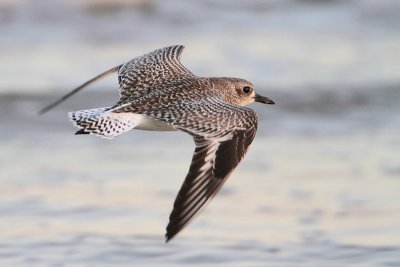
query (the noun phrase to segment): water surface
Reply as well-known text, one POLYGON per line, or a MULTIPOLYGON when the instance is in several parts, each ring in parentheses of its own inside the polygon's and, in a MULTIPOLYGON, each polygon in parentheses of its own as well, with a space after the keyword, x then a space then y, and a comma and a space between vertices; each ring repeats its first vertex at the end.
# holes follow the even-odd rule
POLYGON ((120 1, 115 5, 90 1, 31 2, 5 1, 0 4, 0 74, 0 225, 0 266, 212 266, 400 266, 400 101, 399 6, 397 1, 287 1, 217 1, 120 1), (202 214, 170 243, 164 244, 165 229, 175 196, 187 172, 194 147, 193 142, 187 134, 176 132, 165 133, 133 131, 111 141, 91 136, 73 136, 74 130, 65 113, 71 110, 110 105, 118 98, 115 77, 109 78, 42 117, 36 116, 36 111, 91 76, 149 50, 176 43, 187 45, 182 61, 198 75, 239 76, 253 81, 259 93, 271 97, 277 106, 250 105, 260 114, 260 123, 256 138, 248 154, 217 196, 202 214))

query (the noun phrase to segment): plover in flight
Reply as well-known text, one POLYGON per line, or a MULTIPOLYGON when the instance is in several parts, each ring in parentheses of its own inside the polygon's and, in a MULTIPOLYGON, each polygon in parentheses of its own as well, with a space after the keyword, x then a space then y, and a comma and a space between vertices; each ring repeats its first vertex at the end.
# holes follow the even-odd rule
POLYGON ((253 102, 258 102, 266 104, 275 104, 271 99, 259 95, 254 92, 252 83, 243 79, 222 77, 218 78, 202 78, 193 74, 180 63, 180 56, 185 46, 177 45, 159 49, 134 59, 126 63, 113 68, 101 74, 77 88, 57 101, 41 110, 40 114, 46 112, 86 86, 93 82, 114 72, 118 73, 120 100, 113 106, 69 112, 69 117, 75 126, 80 129, 75 134, 91 134, 106 138, 112 138, 120 135, 132 129, 159 131, 171 131, 178 130, 186 132, 193 137, 195 144, 195 149, 189 171, 177 196, 170 216, 165 236, 167 242, 178 233, 197 215, 204 209, 206 205, 216 194, 243 157, 252 142, 255 135, 258 123, 258 115, 251 109, 243 107, 253 102))

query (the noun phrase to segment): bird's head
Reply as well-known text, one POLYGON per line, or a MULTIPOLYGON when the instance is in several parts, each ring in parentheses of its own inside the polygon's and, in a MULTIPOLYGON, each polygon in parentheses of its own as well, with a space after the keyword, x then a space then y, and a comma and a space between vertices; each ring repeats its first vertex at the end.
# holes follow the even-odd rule
POLYGON ((252 83, 246 80, 237 78, 227 78, 214 78, 214 85, 216 85, 217 89, 221 94, 220 97, 227 102, 235 105, 244 106, 254 102, 259 102, 265 104, 276 104, 270 98, 262 96, 254 92, 254 87, 252 83))

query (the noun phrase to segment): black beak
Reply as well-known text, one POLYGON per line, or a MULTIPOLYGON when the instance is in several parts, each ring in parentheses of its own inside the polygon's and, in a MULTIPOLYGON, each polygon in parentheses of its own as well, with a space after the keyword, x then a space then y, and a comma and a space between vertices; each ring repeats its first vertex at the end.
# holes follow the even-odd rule
POLYGON ((275 104, 275 102, 269 98, 267 97, 262 96, 257 94, 255 94, 254 100, 256 101, 254 102, 259 102, 265 104, 275 104))

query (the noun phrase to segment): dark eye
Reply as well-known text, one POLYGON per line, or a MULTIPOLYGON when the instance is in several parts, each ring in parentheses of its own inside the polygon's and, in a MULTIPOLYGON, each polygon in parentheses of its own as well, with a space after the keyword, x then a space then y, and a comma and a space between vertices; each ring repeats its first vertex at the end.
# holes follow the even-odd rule
POLYGON ((243 92, 247 94, 251 92, 251 88, 248 86, 244 86, 242 90, 243 90, 243 92))

